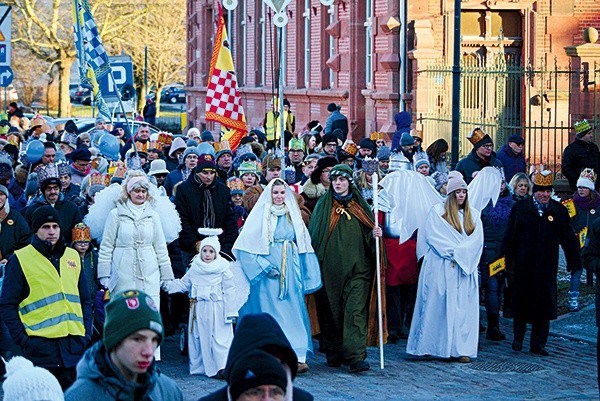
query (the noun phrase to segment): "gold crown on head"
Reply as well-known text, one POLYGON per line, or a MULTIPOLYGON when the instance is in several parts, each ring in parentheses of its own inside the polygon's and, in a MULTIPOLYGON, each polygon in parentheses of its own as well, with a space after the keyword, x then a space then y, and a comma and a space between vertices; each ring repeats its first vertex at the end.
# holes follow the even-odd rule
POLYGON ((477 127, 476 129, 475 127, 467 137, 468 140, 474 145, 475 145, 485 138, 487 136, 488 136, 481 128, 477 127))
POLYGON ((370 139, 374 141, 381 140, 385 139, 384 138, 383 132, 377 132, 375 131, 370 134, 370 139))
POLYGON ((90 242, 91 240, 90 227, 83 223, 77 223, 72 230, 72 242, 90 242))
POLYGON ((232 193, 237 192, 244 192, 245 188, 243 182, 240 178, 236 177, 232 177, 227 181, 227 185, 232 193))
POLYGON ((353 156, 358 152, 358 148, 356 144, 352 141, 351 140, 347 140, 342 147, 342 150, 353 156))
POLYGON ((113 174, 113 178, 117 178, 124 179, 125 176, 127 171, 127 168, 123 166, 117 166, 113 174))
POLYGON ((597 174, 595 173, 593 168, 585 168, 581 171, 580 178, 584 178, 588 179, 593 183, 595 183, 596 182, 597 174))
POLYGON ((104 174, 97 172, 96 172, 89 175, 89 184, 90 186, 95 185, 109 186, 110 182, 110 177, 108 174, 104 174))
POLYGON ((532 181, 534 186, 545 187, 553 187, 553 180, 554 176, 551 170, 543 170, 543 165, 540 164, 536 166, 534 171, 532 175, 532 181))

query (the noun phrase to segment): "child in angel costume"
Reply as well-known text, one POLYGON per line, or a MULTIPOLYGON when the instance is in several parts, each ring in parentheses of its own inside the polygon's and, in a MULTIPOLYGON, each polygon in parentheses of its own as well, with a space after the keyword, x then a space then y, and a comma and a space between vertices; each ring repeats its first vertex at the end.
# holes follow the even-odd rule
POLYGON ((216 376, 220 377, 225 367, 229 350, 233 339, 233 320, 238 317, 238 311, 247 297, 249 285, 239 284, 243 274, 239 269, 235 270, 235 262, 230 262, 220 255, 220 244, 217 236, 222 233, 222 229, 199 228, 199 234, 208 236, 200 242, 199 253, 193 258, 189 269, 183 277, 169 282, 165 286, 169 293, 188 292, 190 299, 190 310, 188 326, 188 347, 190 374, 205 374, 210 377, 216 376))
POLYGON ((479 298, 478 265, 483 247, 483 230, 478 211, 490 201, 495 204, 499 194, 501 175, 497 169, 490 167, 482 169, 468 187, 459 172, 450 172, 448 183, 448 197, 444 200, 427 181, 425 176, 409 171, 397 171, 389 174, 381 181, 381 186, 389 195, 391 211, 394 223, 399 229, 399 242, 404 243, 418 228, 417 245, 417 258, 423 260, 418 282, 417 295, 407 346, 407 353, 415 355, 429 355, 445 358, 455 358, 464 363, 477 356, 479 328, 479 298), (404 195, 411 192, 411 196, 404 195))

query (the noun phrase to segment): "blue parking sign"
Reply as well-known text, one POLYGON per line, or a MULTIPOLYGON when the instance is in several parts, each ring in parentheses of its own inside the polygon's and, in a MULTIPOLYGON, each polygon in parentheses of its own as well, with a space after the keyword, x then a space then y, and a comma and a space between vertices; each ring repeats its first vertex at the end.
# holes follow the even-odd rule
POLYGON ((130 56, 111 56, 109 58, 111 66, 112 78, 110 73, 106 75, 98 82, 102 94, 105 100, 108 102, 118 99, 118 92, 122 86, 128 84, 132 86, 134 82, 133 75, 133 64, 130 56))

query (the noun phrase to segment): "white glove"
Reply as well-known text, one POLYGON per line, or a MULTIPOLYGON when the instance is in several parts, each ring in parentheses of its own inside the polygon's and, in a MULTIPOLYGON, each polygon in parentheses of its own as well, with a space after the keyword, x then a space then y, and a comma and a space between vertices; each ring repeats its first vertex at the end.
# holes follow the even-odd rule
POLYGON ((165 292, 169 292, 170 287, 173 280, 164 280, 162 281, 161 282, 161 287, 165 292))
POLYGON ((99 280, 100 283, 103 288, 108 288, 108 285, 110 281, 110 278, 108 277, 103 277, 99 278, 99 280))

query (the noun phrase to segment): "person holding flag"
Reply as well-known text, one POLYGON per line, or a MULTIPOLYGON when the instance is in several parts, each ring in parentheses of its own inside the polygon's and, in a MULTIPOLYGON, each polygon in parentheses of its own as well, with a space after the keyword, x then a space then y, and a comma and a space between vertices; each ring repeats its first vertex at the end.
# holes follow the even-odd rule
POLYGON ((243 107, 241 101, 241 96, 238 86, 226 28, 221 6, 219 3, 219 22, 212 56, 210 64, 209 80, 207 85, 206 106, 206 121, 212 121, 220 123, 224 139, 229 141, 231 151, 234 152, 240 144, 242 138, 246 136, 248 131, 243 107))

